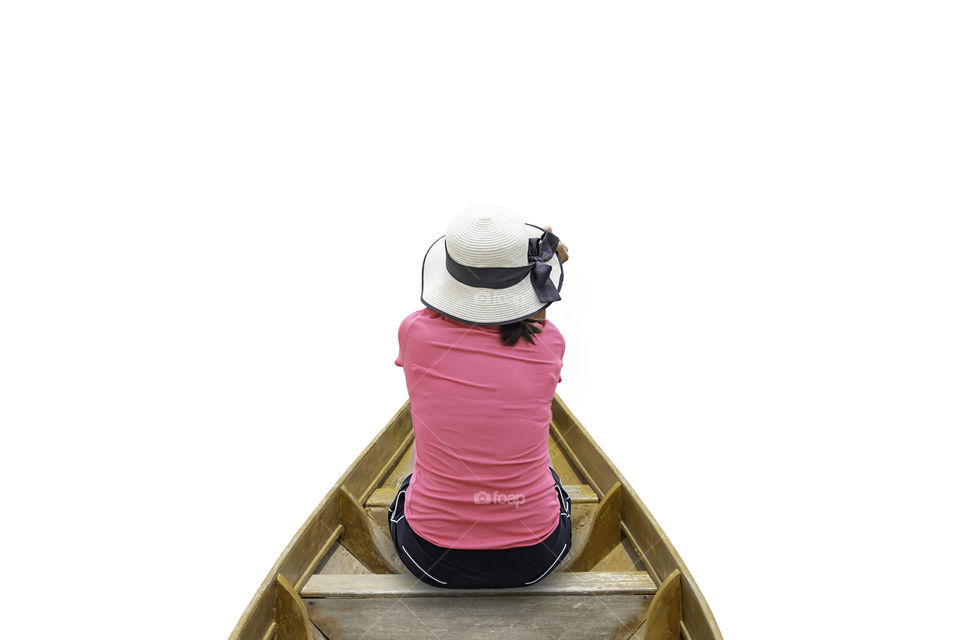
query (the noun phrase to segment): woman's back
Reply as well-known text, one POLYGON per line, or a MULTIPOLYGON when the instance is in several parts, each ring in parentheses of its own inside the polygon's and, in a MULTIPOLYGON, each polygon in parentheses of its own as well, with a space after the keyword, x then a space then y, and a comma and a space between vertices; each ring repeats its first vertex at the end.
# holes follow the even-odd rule
POLYGON ((502 344, 498 326, 479 326, 458 322, 426 308, 406 316, 399 330, 400 353, 395 363, 404 367, 415 435, 415 470, 407 490, 405 517, 415 533, 438 546, 463 549, 500 549, 532 545, 546 539, 557 526, 558 498, 549 468, 548 436, 552 400, 560 374, 565 341, 556 326, 544 319, 533 344, 523 340, 512 346, 502 344))

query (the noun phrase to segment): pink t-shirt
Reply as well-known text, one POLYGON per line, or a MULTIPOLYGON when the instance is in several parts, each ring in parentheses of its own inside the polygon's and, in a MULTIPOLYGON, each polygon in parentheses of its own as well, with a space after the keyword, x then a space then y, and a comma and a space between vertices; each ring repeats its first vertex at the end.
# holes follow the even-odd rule
POLYGON ((394 363, 403 366, 411 405, 415 447, 415 469, 405 496, 405 517, 416 534, 441 547, 463 549, 501 549, 535 544, 545 539, 558 526, 559 502, 550 470, 548 439, 552 400, 560 375, 565 342, 556 326, 545 319, 533 345, 522 339, 512 347, 501 344, 498 326, 476 326, 458 322, 424 308, 405 317, 399 329, 399 356, 394 363))

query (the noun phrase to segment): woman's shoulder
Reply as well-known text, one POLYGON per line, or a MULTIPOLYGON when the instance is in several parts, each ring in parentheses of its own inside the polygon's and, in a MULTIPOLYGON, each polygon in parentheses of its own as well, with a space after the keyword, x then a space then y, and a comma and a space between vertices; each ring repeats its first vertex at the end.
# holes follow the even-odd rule
POLYGON ((426 308, 421 308, 409 314, 402 319, 399 329, 401 335, 405 335, 415 323, 431 311, 426 308))
POLYGON ((554 335, 562 339, 564 338, 558 326, 548 319, 543 317, 541 327, 544 334, 554 335))
POLYGON ((424 328, 431 333, 430 327, 446 324, 445 318, 440 314, 426 307, 417 310, 404 317, 400 324, 399 333, 402 339, 412 332, 411 330, 418 327, 424 328))
POLYGON ((395 361, 395 365, 402 366, 411 329, 420 319, 424 317, 424 313, 430 311, 424 307, 413 312, 404 317, 400 324, 398 331, 399 354, 395 361))
POLYGON ((544 318, 542 321, 541 332, 538 337, 542 340, 549 342, 553 346, 559 349, 559 354, 561 358, 565 352, 565 339, 562 333, 556 325, 548 319, 544 318))
POLYGON ((412 324, 415 320, 425 312, 430 311, 426 308, 422 308, 414 311, 405 316, 401 322, 401 326, 406 325, 412 324))

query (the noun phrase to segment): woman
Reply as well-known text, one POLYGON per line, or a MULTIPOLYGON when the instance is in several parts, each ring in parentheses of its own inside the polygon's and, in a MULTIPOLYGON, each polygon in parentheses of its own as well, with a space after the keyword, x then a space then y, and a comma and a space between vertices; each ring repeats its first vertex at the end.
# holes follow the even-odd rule
POLYGON ((525 224, 516 213, 494 206, 471 207, 454 218, 445 235, 429 247, 423 262, 421 300, 426 307, 404 318, 399 330, 399 354, 395 363, 404 368, 415 437, 414 469, 401 486, 389 512, 390 531, 400 559, 411 573, 426 583, 445 588, 495 588, 531 585, 554 571, 571 547, 570 499, 550 465, 548 439, 552 400, 560 375, 565 344, 559 330, 545 318, 546 307, 560 299, 566 248, 550 230, 525 224))

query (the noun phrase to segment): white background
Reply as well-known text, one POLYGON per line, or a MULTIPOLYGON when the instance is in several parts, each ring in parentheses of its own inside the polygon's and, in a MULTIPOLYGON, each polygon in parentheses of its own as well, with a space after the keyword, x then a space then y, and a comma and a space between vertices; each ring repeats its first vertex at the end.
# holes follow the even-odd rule
POLYGON ((825 2, 563 3, 422 3, 10 2, 0 8, 0 424, 2 428, 2 593, 4 637, 225 638, 286 543, 326 491, 405 399, 402 371, 393 365, 398 322, 418 306, 421 255, 454 213, 473 203, 501 204, 555 230, 571 249, 562 301, 548 311, 569 345, 559 392, 646 502, 686 561, 728 638, 917 637, 952 633, 957 559, 958 235, 960 156, 957 14, 952 2, 825 2))

